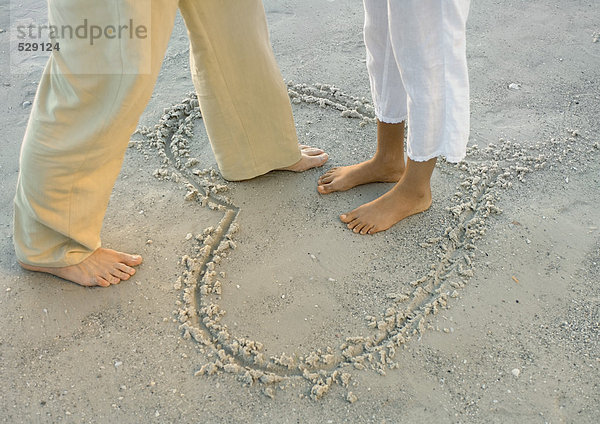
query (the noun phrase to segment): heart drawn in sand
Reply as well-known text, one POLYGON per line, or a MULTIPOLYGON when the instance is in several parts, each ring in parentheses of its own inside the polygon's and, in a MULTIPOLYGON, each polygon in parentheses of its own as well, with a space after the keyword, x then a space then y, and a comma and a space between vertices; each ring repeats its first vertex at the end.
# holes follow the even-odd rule
MULTIPOLYGON (((369 252, 382 252, 377 258, 369 258, 371 268, 365 266, 360 249, 349 248, 344 252, 331 252, 339 235, 346 238, 338 245, 351 245, 347 238, 358 237, 343 229, 342 224, 332 224, 333 231, 319 232, 318 236, 300 237, 288 248, 275 242, 269 247, 261 247, 273 266, 258 265, 252 272, 237 268, 227 261, 235 256, 240 226, 246 230, 240 207, 226 195, 229 188, 214 170, 201 169, 190 151, 194 123, 201 118, 197 97, 192 92, 182 102, 167 109, 156 127, 139 129, 161 158, 162 165, 153 176, 187 187, 185 199, 223 213, 219 224, 195 236, 197 243, 194 251, 182 258, 183 272, 174 285, 182 294, 176 316, 183 337, 200 343, 207 362, 196 371, 198 375, 232 373, 245 385, 261 385, 266 396, 274 396, 274 389, 307 382, 307 395, 318 400, 336 383, 347 389, 346 400, 354 402, 352 370, 371 370, 383 375, 398 365, 394 359, 400 347, 412 337, 430 328, 427 317, 448 306, 473 275, 477 241, 484 235, 488 218, 500 211, 495 205, 502 189, 509 188, 514 180, 523 178, 527 173, 544 166, 544 156, 507 142, 498 147, 490 144, 483 152, 474 147, 469 148, 468 160, 457 165, 440 162, 438 167, 454 194, 449 189, 443 202, 439 202, 435 224, 444 226, 432 229, 425 225, 399 249, 392 233, 363 238, 374 244, 369 252), (357 313, 352 317, 337 316, 334 327, 340 327, 334 338, 318 346, 294 346, 291 353, 277 352, 263 342, 241 334, 249 331, 228 318, 223 303, 236 304, 226 300, 243 295, 235 288, 245 284, 235 278, 252 280, 249 289, 256 297, 271 295, 271 313, 283 319, 298 319, 301 323, 296 327, 300 333, 311 327, 302 327, 302 316, 335 316, 340 311, 332 307, 321 315, 309 311, 313 306, 308 292, 321 283, 326 298, 320 303, 347 305, 357 313), (301 250, 305 256, 293 275, 276 275, 263 286, 257 282, 266 275, 265 269, 281 274, 286 271, 286 256, 301 250), (397 265, 403 256, 402 249, 424 249, 427 263, 397 265), (355 264, 361 270, 348 270, 336 265, 336 254, 354 255, 346 261, 355 264), (376 291, 364 293, 359 290, 364 283, 356 278, 370 278, 380 282, 376 291), (293 281, 296 288, 280 295, 276 288, 269 292, 276 281, 293 281), (357 311, 361 301, 373 311, 361 316, 357 311), (363 295, 353 300, 349 296, 357 293, 363 295), (344 322, 353 323, 344 329, 344 322), (357 321, 363 328, 358 332, 357 321), (382 281, 393 276, 393 281, 382 281)), ((345 94, 334 86, 323 84, 310 85, 287 83, 292 103, 304 108, 318 106, 331 117, 373 132, 374 110, 368 101, 345 94)), ((251 306, 238 302, 238 310, 252 315, 251 306)), ((407 233, 416 231, 413 225, 400 230, 407 233)), ((396 233, 396 240, 407 240, 404 234, 396 233)), ((311 217, 331 222, 315 213, 311 217)), ((257 250, 257 246, 248 246, 246 252, 257 250)), ((295 216, 307 215, 294 211, 295 216)))

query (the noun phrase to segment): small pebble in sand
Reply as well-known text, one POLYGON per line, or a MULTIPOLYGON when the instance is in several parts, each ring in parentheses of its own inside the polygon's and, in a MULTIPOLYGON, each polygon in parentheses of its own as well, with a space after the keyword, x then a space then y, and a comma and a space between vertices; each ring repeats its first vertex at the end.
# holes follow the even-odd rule
POLYGON ((513 376, 518 377, 519 377, 520 373, 520 370, 516 368, 511 371, 511 372, 513 376))
POLYGON ((349 391, 346 397, 346 400, 350 403, 355 403, 358 399, 358 398, 354 393, 350 391, 350 393, 349 391))
POLYGON ((520 90, 521 88, 521 84, 515 83, 510 83, 508 86, 509 89, 514 90, 520 90))
POLYGON ((25 101, 22 103, 22 107, 24 108, 28 108, 27 107, 31 106, 32 102, 30 101, 25 101))
POLYGON ((192 233, 188 233, 185 238, 186 240, 186 241, 191 239, 193 236, 193 234, 192 233))

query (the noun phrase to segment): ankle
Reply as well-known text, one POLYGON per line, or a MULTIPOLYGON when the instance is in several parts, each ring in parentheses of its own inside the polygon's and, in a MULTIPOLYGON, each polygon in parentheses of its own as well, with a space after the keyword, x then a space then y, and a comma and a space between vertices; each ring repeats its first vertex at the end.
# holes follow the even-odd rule
POLYGON ((378 166, 389 172, 403 172, 405 168, 404 158, 403 155, 388 155, 380 154, 376 153, 371 160, 378 166))
POLYGON ((419 182, 410 181, 410 179, 406 178, 398 183, 396 187, 400 190, 407 194, 411 197, 416 199, 420 199, 431 198, 432 194, 430 185, 419 182))
POLYGON ((421 187, 411 187, 410 192, 412 197, 419 200, 431 199, 432 196, 430 187, 428 186, 423 186, 421 187))

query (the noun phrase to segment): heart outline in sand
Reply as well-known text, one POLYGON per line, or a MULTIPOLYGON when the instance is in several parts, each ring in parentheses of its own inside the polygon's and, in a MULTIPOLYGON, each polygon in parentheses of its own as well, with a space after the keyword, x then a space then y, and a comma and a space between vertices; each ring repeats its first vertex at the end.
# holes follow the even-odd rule
MULTIPOLYGON (((185 269, 174 286, 182 291, 181 306, 175 313, 184 338, 194 340, 210 350, 213 360, 203 365, 195 374, 208 375, 223 372, 235 374, 244 385, 262 384, 266 395, 273 397, 274 387, 292 379, 304 379, 311 383, 310 396, 314 399, 321 398, 335 383, 349 389, 351 375, 348 369, 370 369, 384 375, 386 369, 396 368, 395 351, 413 336, 425 331, 427 317, 446 307, 450 298, 456 297, 473 273, 474 244, 484 234, 488 216, 502 212, 495 205, 500 189, 511 187, 513 179, 523 180, 524 175, 545 165, 545 155, 536 155, 508 142, 499 147, 490 144, 485 152, 479 152, 476 146, 469 148, 469 156, 475 159, 486 154, 494 159, 490 162, 474 160, 453 165, 441 161, 441 166, 456 166, 464 175, 455 204, 447 209, 452 216, 454 224, 446 229, 442 235, 422 243, 422 247, 437 246, 442 253, 438 262, 431 264, 429 272, 408 284, 414 290, 410 293, 390 293, 387 297, 394 305, 379 313, 368 317, 367 326, 374 330, 368 337, 349 337, 336 349, 316 349, 302 357, 282 354, 265 357, 263 343, 233 336, 225 325, 220 322, 225 313, 213 298, 223 293, 218 279, 219 263, 235 245, 234 235, 238 227, 236 219, 240 209, 222 193, 228 188, 218 178, 217 171, 195 169, 199 161, 191 156, 189 145, 193 124, 201 115, 195 93, 190 93, 182 102, 167 109, 156 127, 139 130, 158 153, 164 164, 153 175, 187 186, 186 200, 199 202, 200 206, 222 211, 223 215, 216 229, 210 227, 196 237, 201 246, 194 254, 181 258, 185 269), (523 150, 515 156, 515 149, 523 150)), ((288 83, 288 90, 292 103, 304 103, 338 111, 344 118, 360 120, 360 126, 372 124, 375 120, 372 106, 368 101, 345 94, 335 87, 327 84, 308 85, 288 83)), ((345 398, 352 402, 357 398, 349 391, 345 398)))

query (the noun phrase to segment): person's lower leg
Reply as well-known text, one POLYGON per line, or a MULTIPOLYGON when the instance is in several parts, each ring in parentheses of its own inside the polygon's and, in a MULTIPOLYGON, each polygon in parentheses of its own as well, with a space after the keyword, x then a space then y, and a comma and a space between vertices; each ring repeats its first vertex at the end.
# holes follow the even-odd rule
POLYGON ((331 169, 318 180, 318 190, 322 195, 336 191, 344 191, 359 185, 377 182, 397 182, 401 177, 405 169, 404 156, 404 121, 397 123, 385 123, 377 120, 377 149, 372 159, 353 165, 331 169))

